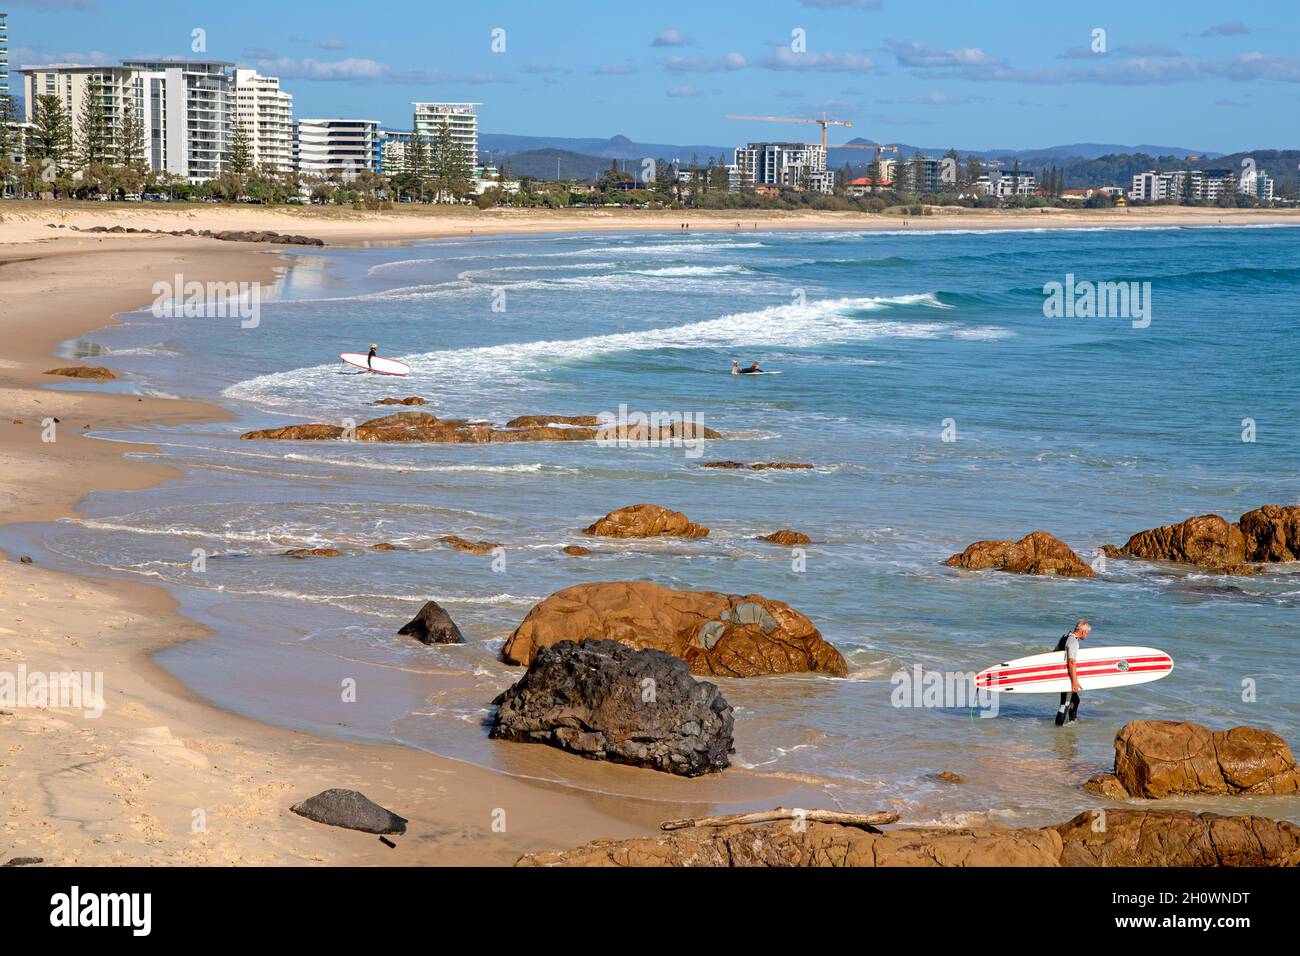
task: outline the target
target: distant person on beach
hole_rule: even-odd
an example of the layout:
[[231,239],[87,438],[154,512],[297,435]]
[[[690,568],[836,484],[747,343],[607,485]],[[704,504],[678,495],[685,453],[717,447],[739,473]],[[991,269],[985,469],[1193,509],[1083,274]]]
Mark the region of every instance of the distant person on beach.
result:
[[372,343],[367,356],[367,366],[373,370],[372,360],[377,354],[378,345]]
[[1087,638],[1091,630],[1091,624],[1085,619],[1079,619],[1071,631],[1061,637],[1056,646],[1055,651],[1063,651],[1066,655],[1066,663],[1072,691],[1061,693],[1059,706],[1055,721],[1057,727],[1076,721],[1080,702],[1080,686],[1077,673],[1077,659],[1079,648],[1079,642]]

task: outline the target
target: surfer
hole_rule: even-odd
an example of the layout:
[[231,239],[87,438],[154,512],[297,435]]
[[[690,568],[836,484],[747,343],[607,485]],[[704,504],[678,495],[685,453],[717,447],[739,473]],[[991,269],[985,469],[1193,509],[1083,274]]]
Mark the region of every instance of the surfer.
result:
[[732,364],[732,374],[754,374],[762,371],[759,361],[753,362],[751,366],[744,368],[740,368],[738,360],[733,359]]
[[1057,726],[1076,722],[1080,701],[1079,693],[1081,689],[1079,682],[1076,663],[1079,650],[1079,642],[1087,638],[1091,630],[1091,624],[1085,619],[1079,619],[1071,631],[1061,637],[1054,650],[1066,653],[1066,666],[1071,685],[1071,692],[1061,692],[1059,705],[1055,720]]
[[372,343],[372,344],[367,355],[367,366],[373,370],[372,360],[377,354],[377,344]]

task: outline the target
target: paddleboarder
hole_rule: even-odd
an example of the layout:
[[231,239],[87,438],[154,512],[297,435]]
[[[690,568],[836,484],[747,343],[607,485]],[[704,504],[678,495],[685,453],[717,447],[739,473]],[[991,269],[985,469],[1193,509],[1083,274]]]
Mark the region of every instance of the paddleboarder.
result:
[[1056,646],[1056,651],[1065,653],[1067,670],[1071,685],[1071,692],[1061,692],[1059,705],[1055,720],[1057,727],[1076,722],[1080,701],[1080,687],[1076,665],[1080,642],[1087,638],[1091,630],[1091,624],[1085,619],[1079,619],[1071,631],[1061,637]]

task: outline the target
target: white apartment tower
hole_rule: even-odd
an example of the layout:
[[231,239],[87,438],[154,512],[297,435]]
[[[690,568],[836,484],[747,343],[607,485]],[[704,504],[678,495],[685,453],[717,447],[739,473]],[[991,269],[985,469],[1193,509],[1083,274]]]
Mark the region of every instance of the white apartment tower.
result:
[[448,103],[414,102],[413,134],[431,142],[436,142],[444,126],[449,128],[452,139],[460,145],[464,154],[466,167],[472,175],[478,166],[478,126],[476,108],[479,103]]
[[0,11],[0,97],[5,97],[9,95],[8,68],[8,47],[7,24],[7,14]]
[[251,147],[251,161],[254,168],[285,172],[292,171],[294,163],[293,96],[280,89],[279,78],[260,75],[253,69],[236,69],[234,83],[235,108],[233,121],[243,127]]
[[351,179],[364,170],[376,171],[379,164],[379,124],[377,120],[334,118],[302,118],[295,125],[294,153],[296,169],[303,176],[328,176],[337,174],[346,181]]
[[[107,66],[72,64],[53,64],[21,68],[17,71],[23,78],[25,123],[32,123],[38,97],[52,95],[57,97],[75,132],[88,98],[98,109],[111,157],[116,158],[121,155],[122,144],[120,136],[126,113],[130,110],[142,124],[145,117],[143,106],[144,81],[137,71],[121,66]],[[149,130],[145,128],[145,158],[147,162]]]

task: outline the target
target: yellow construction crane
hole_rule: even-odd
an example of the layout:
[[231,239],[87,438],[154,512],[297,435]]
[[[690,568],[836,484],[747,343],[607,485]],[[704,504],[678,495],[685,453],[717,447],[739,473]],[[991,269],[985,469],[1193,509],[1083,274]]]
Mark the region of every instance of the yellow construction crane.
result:
[[867,150],[874,149],[876,152],[876,161],[879,162],[882,153],[889,152],[898,153],[900,148],[896,145],[875,145],[875,146],[863,144],[840,144],[828,146],[829,149],[862,149]]
[[818,124],[821,128],[821,145],[824,151],[827,147],[827,126],[834,126],[852,127],[852,121],[828,119],[824,113],[820,119],[787,118],[768,116],[745,116],[729,115],[726,119],[745,121],[760,121],[799,124]]

